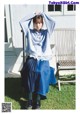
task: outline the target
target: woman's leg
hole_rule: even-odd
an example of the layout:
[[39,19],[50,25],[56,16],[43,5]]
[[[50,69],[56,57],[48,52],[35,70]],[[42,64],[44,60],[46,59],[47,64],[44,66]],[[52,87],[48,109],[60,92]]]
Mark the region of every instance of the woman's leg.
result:
[[34,92],[33,95],[33,100],[32,98],[33,102],[32,105],[32,109],[40,109],[40,104],[41,106],[40,101],[40,95]]
[[32,92],[28,92],[27,95],[27,99],[25,107],[27,109],[31,109],[32,107]]

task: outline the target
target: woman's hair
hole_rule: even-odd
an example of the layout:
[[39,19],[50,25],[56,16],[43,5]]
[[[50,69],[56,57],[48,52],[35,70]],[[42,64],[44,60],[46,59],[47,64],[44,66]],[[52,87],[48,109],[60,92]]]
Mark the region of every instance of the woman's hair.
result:
[[33,19],[33,23],[41,22],[43,25],[43,16],[41,15],[36,15]]

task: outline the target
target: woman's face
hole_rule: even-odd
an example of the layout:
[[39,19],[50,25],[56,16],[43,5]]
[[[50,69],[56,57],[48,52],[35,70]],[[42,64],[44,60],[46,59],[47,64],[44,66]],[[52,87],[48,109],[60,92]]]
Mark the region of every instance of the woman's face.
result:
[[37,21],[33,24],[34,30],[35,28],[38,32],[41,28],[42,29],[43,24],[38,18]]

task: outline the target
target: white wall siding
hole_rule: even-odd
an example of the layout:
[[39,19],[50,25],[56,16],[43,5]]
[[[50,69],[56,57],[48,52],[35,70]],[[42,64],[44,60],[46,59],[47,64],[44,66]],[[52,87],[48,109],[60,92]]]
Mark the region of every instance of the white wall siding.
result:
[[74,16],[65,15],[67,16],[63,15],[62,16],[58,15],[60,16],[52,16],[54,19],[56,23],[55,29],[56,28],[57,29],[61,29],[59,28],[63,29],[66,28],[64,29],[68,28],[66,29],[72,29],[73,28],[74,30],[75,26],[75,16],[73,15]]
[[43,9],[42,5],[11,5],[10,9],[11,7],[11,15],[12,25],[13,39],[12,37],[13,41],[13,44],[15,48],[17,48],[22,47],[22,39],[21,28],[19,24],[19,21],[28,14],[32,12],[39,11],[43,11]]
[[59,56],[57,57],[62,57],[62,59],[66,59],[64,58],[68,59],[66,58],[71,59],[73,58],[74,60],[75,54],[75,48],[76,34],[76,30],[74,29],[57,29],[56,31],[55,29],[54,36],[53,36],[55,40],[55,55]]

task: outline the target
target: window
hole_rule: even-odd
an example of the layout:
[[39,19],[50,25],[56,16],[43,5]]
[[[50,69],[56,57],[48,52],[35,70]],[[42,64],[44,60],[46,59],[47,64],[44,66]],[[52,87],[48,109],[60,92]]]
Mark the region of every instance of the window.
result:
[[49,15],[75,15],[76,7],[76,5],[74,4],[60,4],[62,5],[58,4],[60,5],[44,5],[44,9],[46,13],[49,13]]
[[52,5],[48,5],[48,11],[54,11],[54,6]]
[[64,15],[75,15],[76,7],[76,5],[74,4],[70,5],[69,3],[68,5],[64,5]]
[[75,11],[76,9],[76,5],[67,5],[67,11]]
[[60,13],[60,16],[63,12],[63,5],[45,5],[44,8],[45,6],[45,11],[50,14],[53,15],[59,15]]
[[61,5],[48,5],[48,11],[61,11]]

